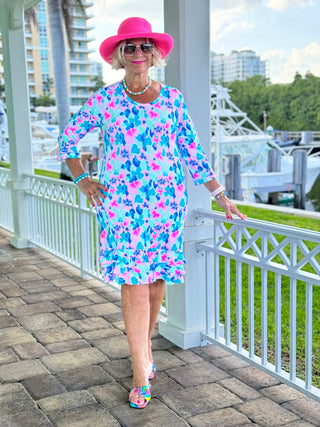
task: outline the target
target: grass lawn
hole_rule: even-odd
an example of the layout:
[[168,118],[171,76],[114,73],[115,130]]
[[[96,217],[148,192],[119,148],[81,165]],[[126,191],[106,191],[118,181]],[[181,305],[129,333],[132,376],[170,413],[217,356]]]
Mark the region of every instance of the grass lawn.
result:
[[[303,218],[289,214],[263,209],[245,206],[240,206],[239,210],[248,217],[316,231],[319,231],[319,220]],[[304,282],[297,281],[297,376],[304,379],[305,361],[305,324],[306,312],[305,308],[306,286]],[[282,357],[282,369],[289,371],[290,337],[290,278],[282,277],[281,287]],[[320,288],[313,285],[313,385],[320,388],[320,304]],[[275,273],[268,272],[267,282],[268,294],[268,361],[275,364]],[[261,356],[261,270],[255,267],[254,274],[254,311],[255,333],[255,354]],[[249,309],[248,267],[243,264],[242,273],[242,318],[243,346],[248,349],[249,323],[248,313]],[[233,342],[237,343],[236,314],[236,262],[231,260],[230,265],[231,273],[230,287],[231,303],[231,338]],[[220,259],[220,322],[225,324],[225,276],[224,272],[225,266],[224,259]],[[312,243],[306,243],[309,250],[317,245]],[[284,249],[286,254],[290,258],[290,247]],[[314,273],[311,267],[307,266],[303,270]],[[222,211],[215,202],[212,209]],[[278,242],[282,241],[284,236],[276,235]],[[315,259],[320,262],[319,254]],[[226,224],[227,228],[231,226]]]

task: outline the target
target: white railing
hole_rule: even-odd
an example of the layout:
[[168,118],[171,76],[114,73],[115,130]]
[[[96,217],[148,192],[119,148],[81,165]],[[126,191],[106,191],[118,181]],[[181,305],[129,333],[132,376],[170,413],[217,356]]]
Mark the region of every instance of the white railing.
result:
[[13,231],[13,217],[12,212],[11,191],[7,187],[7,183],[10,179],[10,170],[2,168],[0,168],[0,226],[11,232]]
[[[320,390],[316,388],[320,382],[319,376],[313,376],[313,369],[318,371],[317,349],[320,332],[318,321],[320,309],[316,304],[320,299],[320,233],[252,219],[227,221],[225,215],[205,210],[196,210],[194,213],[197,223],[213,221],[213,240],[209,243],[197,243],[197,251],[206,258],[207,325],[203,333],[203,339],[226,347],[234,353],[292,386],[320,400]],[[30,242],[44,249],[80,269],[83,275],[89,275],[101,280],[98,258],[99,248],[99,230],[95,210],[89,206],[85,197],[73,183],[34,175],[25,175],[26,195],[29,199],[30,231]],[[0,168],[0,226],[12,231],[13,227],[10,191],[5,184],[10,178],[10,171]],[[161,314],[166,316],[166,307]],[[304,372],[300,369],[303,364]]]
[[[213,220],[213,239],[211,243],[197,243],[197,251],[204,256],[207,269],[206,297],[207,305],[207,324],[202,338],[228,348],[234,353],[283,381],[320,401],[320,390],[314,386],[320,383],[318,361],[313,358],[318,355],[319,331],[319,313],[318,304],[320,293],[320,233],[273,223],[248,219],[244,221],[239,220],[227,221],[225,215],[205,210],[196,210],[194,214],[197,221]],[[317,377],[312,375],[314,369],[317,373]]]
[[[84,194],[79,191],[77,186],[71,182],[35,175],[25,175],[24,179],[27,189],[24,193],[28,199],[30,222],[30,243],[43,249],[72,265],[80,270],[83,277],[90,276],[103,281],[98,260],[100,248],[100,239],[99,226],[94,208],[90,206]],[[11,191],[6,188],[6,183],[10,178],[10,171],[0,167],[0,226],[8,230],[13,231]],[[164,305],[161,310],[161,315],[166,317],[168,313]],[[120,286],[113,282],[108,284],[119,290]]]
[[80,269],[83,276],[89,275],[102,280],[98,261],[99,251],[99,227],[94,208],[90,207],[84,194],[78,191],[77,186],[71,182],[35,175],[25,175],[25,181],[27,185],[26,195],[29,200],[30,230],[30,243],[40,247]]
[[320,131],[277,131],[277,130],[273,132],[273,134],[274,138],[279,139],[283,141],[288,140],[301,139],[299,140],[306,139],[306,143],[315,143],[319,141],[320,139]]
[[[25,179],[28,189],[25,193],[29,199],[30,229],[30,242],[42,248],[78,268],[83,276],[89,275],[103,281],[98,260],[100,248],[100,231],[95,209],[91,207],[85,195],[71,182],[33,175],[26,175]],[[164,305],[161,310],[162,316],[166,317],[167,313],[166,307]],[[119,290],[121,288],[112,281],[111,286]]]

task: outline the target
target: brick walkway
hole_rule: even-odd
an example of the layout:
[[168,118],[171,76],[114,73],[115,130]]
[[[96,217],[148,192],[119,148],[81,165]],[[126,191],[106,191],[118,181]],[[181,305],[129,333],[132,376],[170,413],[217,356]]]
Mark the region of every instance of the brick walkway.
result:
[[181,350],[156,333],[153,338],[154,359],[158,370],[156,379],[152,381],[152,401],[144,410],[131,409],[127,401],[132,375],[128,349],[120,307],[119,293],[94,280],[83,280],[77,270],[43,251],[36,248],[17,250],[9,246],[9,234],[0,229],[0,427],[45,427],[49,426],[72,427],[141,426],[247,426],[251,425],[268,426],[320,426],[320,404],[306,397],[239,359],[213,345],[189,350]]

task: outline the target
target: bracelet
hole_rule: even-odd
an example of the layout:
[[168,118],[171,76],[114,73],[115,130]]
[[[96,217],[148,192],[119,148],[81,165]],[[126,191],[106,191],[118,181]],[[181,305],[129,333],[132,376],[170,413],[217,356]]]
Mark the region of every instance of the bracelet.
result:
[[219,196],[219,194],[224,192],[225,188],[224,186],[220,185],[218,188],[211,193],[212,197],[215,197],[215,199],[218,194]]
[[216,201],[217,200],[223,196],[225,196],[225,193],[223,192],[221,193],[220,193],[216,196],[215,197]]
[[77,184],[83,180],[84,179],[89,177],[88,173],[85,173],[81,175],[74,179],[74,183]]

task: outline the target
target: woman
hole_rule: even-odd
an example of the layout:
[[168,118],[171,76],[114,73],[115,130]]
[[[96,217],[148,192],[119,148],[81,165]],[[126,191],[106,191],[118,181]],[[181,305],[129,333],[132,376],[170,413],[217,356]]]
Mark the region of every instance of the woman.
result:
[[[165,284],[183,283],[184,266],[183,247],[183,225],[186,212],[187,199],[182,161],[187,165],[195,184],[204,184],[231,219],[231,213],[245,218],[223,194],[223,187],[218,183],[199,142],[182,96],[178,90],[151,80],[147,74],[152,65],[164,65],[164,60],[172,50],[173,42],[171,35],[152,32],[150,24],[144,18],[129,18],[121,23],[116,36],[109,37],[100,45],[101,56],[116,69],[124,68],[125,74],[123,81],[104,88],[95,93],[66,126],[59,137],[60,147],[58,158],[65,159],[80,189],[88,198],[92,206],[96,204],[101,233],[100,263],[103,277],[106,282],[117,281],[121,286],[122,311],[132,358],[133,378],[133,388],[129,396],[130,406],[143,409],[151,398],[149,380],[153,379],[156,371],[151,352],[151,337],[163,298]],[[104,143],[103,160],[99,183],[89,178],[80,162],[76,145],[85,134],[98,125],[101,129]]]

